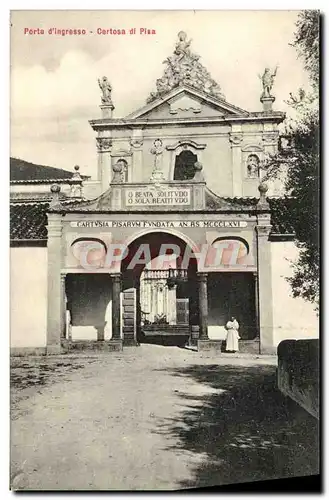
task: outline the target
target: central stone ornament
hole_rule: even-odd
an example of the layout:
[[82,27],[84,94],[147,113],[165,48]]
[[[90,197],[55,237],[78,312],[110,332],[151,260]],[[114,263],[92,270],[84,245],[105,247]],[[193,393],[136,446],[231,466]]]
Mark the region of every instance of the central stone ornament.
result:
[[165,181],[164,175],[162,169],[162,154],[164,150],[161,139],[156,139],[154,142],[153,147],[150,151],[154,156],[154,166],[152,174],[150,178],[150,182],[155,182],[153,183],[158,184]]
[[220,99],[225,100],[220,87],[212,77],[205,67],[199,62],[200,56],[190,51],[191,40],[187,40],[187,34],[183,31],[179,31],[178,38],[173,55],[168,57],[163,63],[167,65],[162,77],[156,80],[156,87],[157,91],[151,93],[147,101],[149,103],[165,94],[174,88],[183,85],[188,85]]

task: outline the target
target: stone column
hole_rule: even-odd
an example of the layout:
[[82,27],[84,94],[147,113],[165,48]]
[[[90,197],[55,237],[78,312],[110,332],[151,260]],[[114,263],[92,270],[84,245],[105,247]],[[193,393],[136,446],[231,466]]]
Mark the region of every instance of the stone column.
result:
[[120,304],[121,282],[121,274],[116,274],[112,276],[112,337],[111,341],[120,342],[120,340],[122,344],[121,338],[121,334],[120,330],[121,324],[121,309]]
[[177,321],[177,316],[176,295],[176,291],[177,285],[176,285],[171,288],[168,288],[168,320],[170,325],[175,325]]
[[65,286],[66,280],[66,275],[65,273],[61,273],[61,322],[61,338],[66,338],[66,306],[67,302],[66,297],[66,290]]
[[197,273],[198,279],[199,291],[198,289],[199,297],[199,340],[208,340],[208,304],[207,283],[207,279],[208,273]]
[[255,320],[256,334],[255,339],[259,339],[259,290],[258,275],[256,271],[254,274],[253,272],[254,282],[254,287],[255,307]]
[[257,243],[259,292],[259,323],[260,345],[260,352],[263,354],[271,354],[276,352],[274,345],[273,314],[272,285],[271,254],[269,235],[271,227],[268,220],[259,220],[256,228],[257,232]]
[[243,181],[242,176],[242,161],[241,144],[243,139],[243,135],[241,129],[241,125],[232,125],[232,131],[229,138],[231,143],[232,155],[232,192],[233,196],[242,196],[243,191],[242,188]]
[[48,223],[47,228],[48,232],[47,253],[48,269],[47,282],[48,280],[47,301],[47,346],[46,350],[47,354],[59,354],[61,350],[61,340],[63,321],[62,311],[63,303],[63,299],[61,273],[61,246],[62,224],[61,215],[56,213],[48,213]]

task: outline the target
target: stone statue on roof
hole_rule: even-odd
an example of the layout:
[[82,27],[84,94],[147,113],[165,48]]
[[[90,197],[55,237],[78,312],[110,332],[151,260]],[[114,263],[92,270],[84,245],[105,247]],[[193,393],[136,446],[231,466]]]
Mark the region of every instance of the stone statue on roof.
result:
[[98,83],[100,88],[102,92],[101,100],[102,104],[113,105],[111,97],[112,88],[111,85],[106,76],[104,76],[100,79],[98,79]]
[[178,41],[176,44],[174,54],[176,54],[178,57],[180,59],[186,55],[190,54],[189,46],[190,46],[192,40],[187,41],[187,35],[184,31],[180,31],[178,34]]
[[263,88],[262,98],[271,97],[272,97],[271,92],[277,72],[278,67],[277,65],[273,73],[271,71],[269,67],[265,68],[264,72],[262,77],[260,77],[262,82]]
[[188,85],[204,92],[216,98],[225,99],[218,84],[213,80],[210,74],[203,65],[199,62],[200,56],[192,52],[190,48],[191,40],[187,40],[187,34],[183,31],[178,32],[178,40],[175,45],[175,48],[171,56],[167,57],[163,64],[167,65],[162,77],[156,80],[156,92],[152,92],[146,102],[151,102],[157,98],[161,97],[174,88],[181,85]]

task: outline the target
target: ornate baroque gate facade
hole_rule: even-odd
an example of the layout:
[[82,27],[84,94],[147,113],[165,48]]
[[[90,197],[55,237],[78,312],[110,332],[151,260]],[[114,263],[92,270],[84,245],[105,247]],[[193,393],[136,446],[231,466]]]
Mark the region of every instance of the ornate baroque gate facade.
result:
[[[48,215],[48,321],[47,352],[59,352],[66,327],[66,317],[71,315],[71,324],[95,325],[98,341],[107,338],[114,349],[136,341],[136,327],[141,324],[141,312],[129,302],[140,303],[139,290],[131,273],[123,272],[124,261],[119,254],[136,246],[136,241],[153,241],[150,258],[154,258],[152,252],[157,245],[154,235],[167,239],[167,245],[174,244],[180,251],[185,247],[195,259],[194,280],[197,284],[195,298],[191,297],[189,326],[194,332],[198,331],[198,344],[200,349],[209,347],[214,330],[223,327],[231,310],[242,311],[249,330],[248,339],[258,340],[261,352],[273,352],[272,281],[270,244],[270,209],[266,198],[267,186],[262,183],[260,166],[267,154],[276,152],[278,141],[278,126],[286,115],[271,108],[275,98],[264,90],[260,97],[262,111],[250,112],[227,102],[219,86],[211,77],[189,45],[185,48],[182,31],[173,53],[166,61],[164,76],[156,81],[156,91],[151,93],[145,105],[123,118],[113,118],[114,104],[111,97],[111,87],[106,77],[101,78],[101,118],[89,122],[97,135],[98,172],[96,181],[84,182],[83,193],[78,179],[73,202],[62,200],[58,186],[52,186],[53,196]],[[253,308],[243,303],[243,294],[249,299],[253,295]],[[79,297],[79,283],[83,283],[84,295]],[[225,273],[231,279],[223,279]]]

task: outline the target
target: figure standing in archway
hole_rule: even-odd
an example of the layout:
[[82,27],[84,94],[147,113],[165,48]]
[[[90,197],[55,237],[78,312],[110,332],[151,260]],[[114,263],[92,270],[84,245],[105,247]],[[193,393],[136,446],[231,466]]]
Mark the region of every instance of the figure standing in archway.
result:
[[235,317],[232,316],[230,321],[227,322],[226,327],[225,327],[227,331],[226,346],[226,351],[229,352],[237,352],[239,351],[239,347],[238,342],[240,338],[238,331],[239,329],[239,324]]

